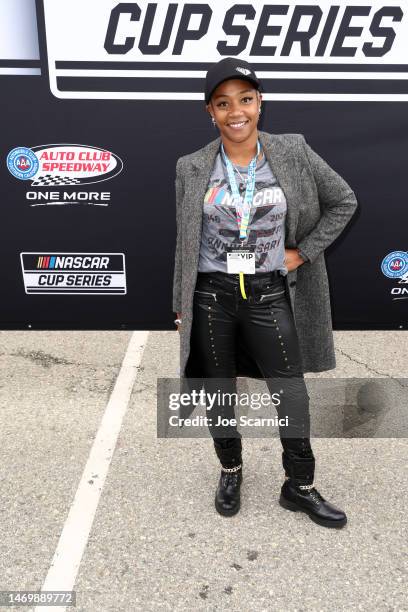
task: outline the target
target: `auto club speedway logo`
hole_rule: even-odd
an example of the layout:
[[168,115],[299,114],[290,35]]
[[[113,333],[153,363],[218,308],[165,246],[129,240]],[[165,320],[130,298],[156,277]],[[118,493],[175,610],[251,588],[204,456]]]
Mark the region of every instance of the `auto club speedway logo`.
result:
[[264,85],[263,100],[370,101],[408,101],[408,65],[406,61],[408,31],[406,2],[390,0],[329,0],[323,3],[311,0],[276,2],[270,3],[258,0],[248,3],[191,0],[187,2],[161,2],[102,0],[73,0],[62,2],[42,0],[44,20],[39,20],[39,30],[47,48],[50,89],[57,98],[164,99],[204,100],[203,85],[206,72],[212,64],[227,56],[241,57],[249,61]]
[[114,295],[118,294],[123,295],[127,294],[126,282],[125,257],[123,253],[76,253],[54,252],[21,252],[20,256],[25,290],[26,294],[62,294],[66,295],[75,294],[99,295],[104,294]]
[[[63,186],[78,186],[101,183],[106,181],[118,175],[123,170],[123,162],[119,157],[110,151],[90,146],[71,144],[54,144],[31,147],[16,147],[7,154],[7,168],[13,176],[22,181],[31,181],[31,187],[44,187],[49,188]],[[108,191],[84,191],[77,189],[72,192],[47,190],[41,190],[26,191],[26,199],[31,202],[31,206],[55,204],[78,204],[82,203],[103,206],[108,206],[112,194]]]
[[395,300],[408,299],[408,252],[402,251],[393,251],[384,258],[381,264],[381,269],[384,275],[393,279],[399,279],[398,283],[407,286],[397,287],[393,287],[390,291],[394,301]]

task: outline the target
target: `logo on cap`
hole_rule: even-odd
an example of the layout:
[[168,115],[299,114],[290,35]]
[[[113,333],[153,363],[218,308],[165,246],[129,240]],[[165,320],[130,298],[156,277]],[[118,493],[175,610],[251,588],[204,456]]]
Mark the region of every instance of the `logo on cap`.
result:
[[251,71],[245,68],[241,67],[236,67],[236,70],[245,75],[247,75],[251,74]]

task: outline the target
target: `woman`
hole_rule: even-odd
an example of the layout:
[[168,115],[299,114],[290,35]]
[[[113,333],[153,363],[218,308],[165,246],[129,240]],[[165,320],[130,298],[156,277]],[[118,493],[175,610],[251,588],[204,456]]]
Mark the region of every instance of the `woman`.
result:
[[[329,292],[323,251],[341,232],[357,207],[355,195],[347,183],[309,147],[301,134],[274,135],[258,130],[257,125],[261,111],[262,87],[251,65],[239,58],[226,58],[211,67],[206,76],[205,89],[206,108],[221,136],[199,150],[178,160],[176,176],[177,236],[173,289],[173,307],[180,336],[180,374],[188,378],[190,390],[196,379],[203,379],[206,392],[236,392],[236,376],[247,376],[264,379],[271,394],[279,393],[281,401],[277,408],[278,416],[286,419],[286,426],[279,425],[285,481],[282,486],[279,502],[286,509],[302,511],[321,526],[342,528],[347,522],[346,514],[323,497],[313,485],[315,459],[310,443],[309,400],[303,374],[307,371],[324,371],[335,367]],[[234,406],[220,404],[212,408],[214,418],[209,427],[222,468],[215,497],[216,511],[225,516],[236,514],[240,507],[240,488],[242,481],[242,437],[233,424],[217,426],[219,416],[234,418]]]

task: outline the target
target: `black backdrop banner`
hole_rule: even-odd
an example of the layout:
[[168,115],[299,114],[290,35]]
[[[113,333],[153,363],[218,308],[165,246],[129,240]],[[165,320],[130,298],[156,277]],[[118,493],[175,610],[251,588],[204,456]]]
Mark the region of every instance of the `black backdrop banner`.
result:
[[[1,119],[1,151],[0,178],[3,290],[0,305],[1,329],[173,329],[172,284],[175,242],[175,165],[179,156],[195,151],[219,136],[205,108],[203,92],[205,71],[223,56],[238,56],[251,62],[264,85],[263,110],[258,129],[273,133],[302,133],[314,150],[348,181],[358,197],[359,209],[341,236],[326,251],[335,329],[406,329],[408,321],[408,211],[405,189],[408,155],[408,31],[406,3],[385,1],[327,2],[323,8],[311,0],[276,2],[119,2],[112,0],[36,0],[37,22],[32,20],[40,51],[27,58],[0,47]],[[15,39],[22,35],[18,7],[20,0],[15,0]]]

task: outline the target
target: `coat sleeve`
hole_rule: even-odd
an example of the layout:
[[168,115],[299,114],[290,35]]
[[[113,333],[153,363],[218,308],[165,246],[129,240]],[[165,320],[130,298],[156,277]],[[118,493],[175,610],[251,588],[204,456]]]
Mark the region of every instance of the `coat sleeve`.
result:
[[319,201],[322,214],[319,220],[310,233],[299,242],[297,246],[300,254],[304,259],[313,263],[320,253],[326,249],[340,234],[353,215],[358,205],[356,196],[348,183],[315,152],[307,143],[303,135],[301,135],[302,143],[305,153],[305,158],[310,165],[318,192]]
[[183,199],[184,191],[181,166],[181,158],[177,161],[176,168],[175,190],[176,196],[176,223],[177,227],[175,256],[173,282],[173,312],[177,313],[181,311],[181,292],[182,270],[182,221],[181,204]]

